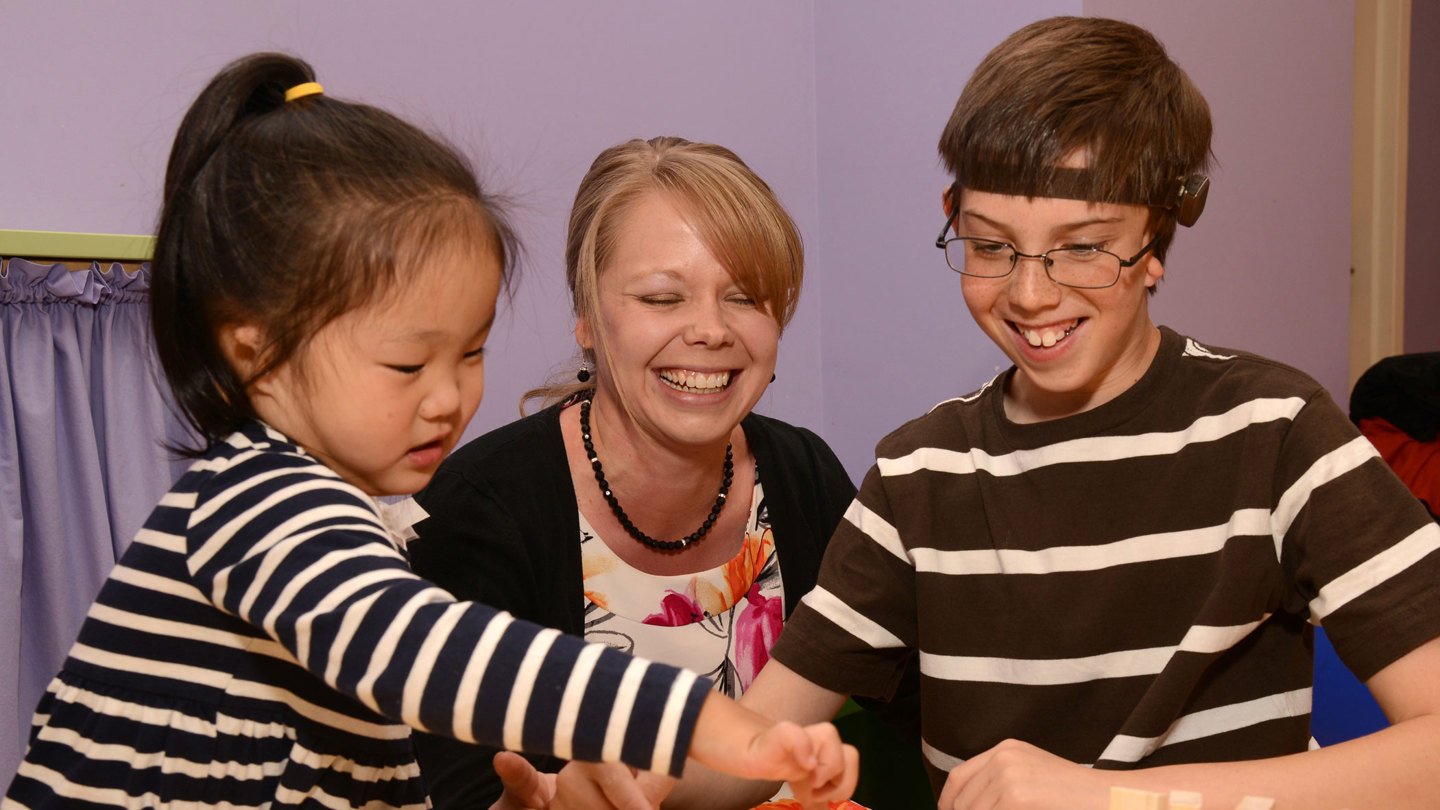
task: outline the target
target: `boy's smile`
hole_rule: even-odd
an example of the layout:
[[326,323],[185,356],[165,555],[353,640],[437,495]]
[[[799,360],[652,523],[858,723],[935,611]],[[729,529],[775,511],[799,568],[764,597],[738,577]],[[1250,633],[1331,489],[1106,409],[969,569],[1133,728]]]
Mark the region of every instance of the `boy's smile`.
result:
[[[1162,265],[1148,253],[1132,267],[1122,269],[1115,285],[1094,290],[1059,285],[1047,275],[1045,260],[1036,255],[1018,257],[1011,274],[998,278],[961,277],[966,304],[977,323],[1014,363],[1017,370],[1006,393],[1006,414],[1016,422],[1036,422],[1068,416],[1098,407],[1128,389],[1147,369],[1159,343],[1159,334],[1149,317],[1147,292],[1164,274]],[[959,235],[1005,242],[1026,255],[1071,246],[1094,246],[1127,257],[1147,243],[1150,210],[1143,206],[1094,203],[1076,200],[1002,195],[965,189],[959,201],[961,208],[956,225]]]

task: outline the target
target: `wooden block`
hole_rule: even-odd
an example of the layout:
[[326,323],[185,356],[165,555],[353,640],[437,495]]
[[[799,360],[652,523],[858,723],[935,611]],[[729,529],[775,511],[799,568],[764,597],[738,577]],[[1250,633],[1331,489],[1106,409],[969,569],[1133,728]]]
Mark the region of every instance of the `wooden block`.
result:
[[1267,797],[1244,796],[1238,805],[1236,805],[1235,810],[1272,810],[1275,804],[1275,800]]
[[1110,796],[1109,810],[1168,810],[1168,801],[1165,795],[1142,790],[1122,787],[1112,786]]
[[1201,793],[1190,791],[1172,790],[1169,795],[1169,810],[1201,810],[1203,801]]

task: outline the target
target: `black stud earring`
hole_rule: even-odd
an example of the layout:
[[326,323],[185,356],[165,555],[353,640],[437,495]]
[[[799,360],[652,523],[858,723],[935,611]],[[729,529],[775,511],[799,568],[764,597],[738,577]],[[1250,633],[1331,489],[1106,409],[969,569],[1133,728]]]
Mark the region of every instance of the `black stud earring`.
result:
[[772,373],[772,377],[770,382],[773,383],[776,381],[777,375],[774,373]]
[[591,374],[588,368],[588,361],[582,357],[582,366],[575,376],[580,383],[587,383],[591,378]]

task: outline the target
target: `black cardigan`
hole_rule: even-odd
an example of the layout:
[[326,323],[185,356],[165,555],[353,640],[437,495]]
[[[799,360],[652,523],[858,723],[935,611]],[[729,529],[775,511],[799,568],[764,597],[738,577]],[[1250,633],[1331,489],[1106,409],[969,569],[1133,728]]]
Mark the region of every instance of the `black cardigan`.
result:
[[[576,636],[583,635],[583,591],[577,503],[560,428],[558,405],[481,436],[450,455],[417,500],[430,516],[415,526],[418,536],[409,546],[414,571],[462,599],[481,602]],[[741,423],[760,472],[781,569],[786,617],[815,584],[823,551],[856,491],[833,451],[812,432],[752,412]],[[431,735],[415,734],[417,754],[436,808],[487,808],[503,789],[490,763],[496,750]],[[545,757],[528,757],[543,770],[554,772],[564,763]]]

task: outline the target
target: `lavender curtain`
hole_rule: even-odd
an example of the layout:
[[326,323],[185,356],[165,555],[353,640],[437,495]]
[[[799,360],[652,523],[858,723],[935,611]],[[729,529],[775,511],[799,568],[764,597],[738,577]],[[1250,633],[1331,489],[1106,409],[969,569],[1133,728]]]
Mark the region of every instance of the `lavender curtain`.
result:
[[119,264],[79,271],[12,258],[0,279],[0,617],[0,789],[7,784],[24,751],[32,712],[49,679],[56,673],[102,580],[156,502],[183,468],[163,447],[183,436],[157,380],[150,342],[147,311],[148,267],[129,276]]

